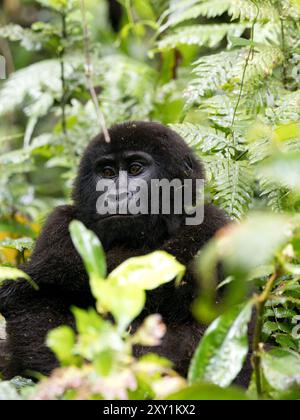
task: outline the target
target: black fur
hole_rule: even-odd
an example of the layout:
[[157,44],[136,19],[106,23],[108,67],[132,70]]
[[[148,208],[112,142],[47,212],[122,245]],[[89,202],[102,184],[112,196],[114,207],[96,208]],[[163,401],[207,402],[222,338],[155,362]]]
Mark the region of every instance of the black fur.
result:
[[[96,196],[93,166],[95,160],[109,152],[117,154],[127,150],[141,150],[150,154],[154,160],[157,173],[160,178],[196,179],[204,176],[202,165],[179,135],[158,123],[138,122],[130,122],[110,128],[111,144],[106,144],[102,135],[94,139],[88,147],[82,159],[73,194],[74,204],[56,208],[47,221],[29,263],[22,268],[41,287],[38,292],[34,291],[28,283],[22,280],[15,282],[7,282],[0,290],[0,312],[5,316],[7,323],[7,349],[10,355],[10,361],[4,370],[7,378],[32,371],[48,374],[57,364],[54,355],[44,346],[45,336],[49,330],[62,324],[74,325],[69,309],[72,304],[85,309],[94,304],[89,288],[88,279],[81,260],[74,248],[68,230],[69,223],[75,219],[80,220],[89,228],[95,231],[100,238],[106,251],[109,272],[125,260],[134,256],[146,254],[157,249],[164,250],[173,255],[188,268],[182,287],[176,288],[172,282],[149,293],[145,310],[134,324],[134,330],[140,324],[145,315],[152,313],[160,313],[167,325],[168,331],[161,347],[156,349],[158,353],[173,360],[178,371],[185,374],[190,359],[203,332],[203,328],[194,321],[190,313],[190,305],[196,295],[191,264],[196,253],[218,230],[228,223],[228,219],[222,211],[212,205],[206,205],[204,223],[199,226],[185,226],[182,216],[141,216],[134,219],[118,220],[114,219],[99,223],[95,214],[95,204]],[[137,348],[135,353],[140,354],[148,350]]]

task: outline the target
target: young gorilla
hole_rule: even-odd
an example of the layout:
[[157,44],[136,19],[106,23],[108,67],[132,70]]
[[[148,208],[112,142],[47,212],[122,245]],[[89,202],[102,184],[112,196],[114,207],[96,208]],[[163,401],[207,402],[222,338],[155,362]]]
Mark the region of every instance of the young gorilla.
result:
[[[199,250],[228,220],[224,213],[213,205],[206,205],[204,222],[197,226],[187,226],[185,222],[186,214],[174,215],[100,216],[96,210],[96,204],[99,194],[96,190],[97,181],[104,179],[117,180],[119,171],[127,171],[129,179],[141,178],[149,182],[153,179],[190,179],[195,180],[204,178],[202,165],[179,135],[158,123],[140,122],[131,122],[115,126],[110,129],[111,143],[106,143],[102,134],[95,138],[88,147],[82,159],[73,194],[74,205],[57,207],[49,218],[39,239],[29,263],[22,268],[39,286],[39,292],[35,291],[26,281],[6,282],[0,290],[0,312],[5,316],[7,323],[7,350],[11,358],[5,370],[6,378],[34,371],[47,374],[58,365],[55,357],[44,343],[48,331],[62,324],[75,325],[69,307],[74,306],[87,308],[95,304],[90,292],[88,278],[80,257],[73,246],[69,232],[69,223],[75,219],[81,221],[98,235],[105,249],[109,272],[130,257],[146,254],[155,250],[163,250],[175,256],[179,261],[187,266],[187,273],[180,287],[175,287],[174,282],[158,288],[148,294],[145,310],[133,326],[134,330],[149,313],[160,313],[169,330],[157,353],[171,359],[179,372],[185,374],[191,357],[203,333],[203,327],[199,326],[190,313],[190,306],[196,294],[191,265],[193,258]],[[137,348],[137,355],[146,352],[146,348]]]

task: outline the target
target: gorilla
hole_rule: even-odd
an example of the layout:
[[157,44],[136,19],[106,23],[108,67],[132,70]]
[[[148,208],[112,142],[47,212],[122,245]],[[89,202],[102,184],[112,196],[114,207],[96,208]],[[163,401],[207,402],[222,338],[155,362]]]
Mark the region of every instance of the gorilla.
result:
[[[56,208],[48,219],[29,262],[21,267],[40,287],[37,292],[24,280],[20,279],[15,282],[6,281],[0,289],[0,312],[5,316],[7,333],[6,349],[9,356],[4,371],[5,378],[21,375],[26,376],[30,372],[38,372],[47,375],[58,365],[54,354],[44,345],[48,331],[63,324],[75,327],[70,307],[90,308],[95,303],[90,291],[88,277],[80,257],[73,246],[69,231],[69,223],[75,219],[81,221],[99,237],[106,252],[108,273],[129,258],[147,254],[156,250],[163,250],[171,254],[187,267],[186,274],[180,286],[176,287],[173,281],[148,293],[145,309],[132,327],[134,331],[148,314],[160,313],[167,326],[167,333],[161,345],[154,350],[159,354],[172,360],[177,371],[185,375],[191,358],[205,329],[196,322],[190,312],[190,306],[198,292],[197,281],[193,272],[193,259],[203,245],[230,221],[225,213],[210,203],[204,206],[204,222],[195,226],[185,224],[186,214],[172,214],[102,215],[95,209],[99,194],[96,187],[100,179],[117,181],[121,170],[128,174],[130,192],[130,181],[141,178],[148,183],[153,179],[182,180],[194,180],[205,178],[202,164],[180,136],[170,129],[158,123],[150,122],[128,122],[112,127],[109,131],[111,142],[107,143],[101,133],[88,146],[81,161],[73,192],[73,204]],[[138,356],[150,350],[138,346],[135,351]]]

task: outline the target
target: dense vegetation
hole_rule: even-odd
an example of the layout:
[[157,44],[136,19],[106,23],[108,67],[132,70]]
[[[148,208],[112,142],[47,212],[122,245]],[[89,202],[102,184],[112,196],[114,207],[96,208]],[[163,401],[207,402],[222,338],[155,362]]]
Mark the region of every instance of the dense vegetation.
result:
[[[128,326],[143,308],[146,290],[164,283],[182,275],[184,268],[164,254],[158,253],[124,263],[106,279],[105,258],[99,241],[78,222],[71,226],[72,238],[87,267],[98,312],[74,309],[79,336],[65,326],[49,334],[48,343],[61,361],[62,368],[35,387],[20,379],[12,383],[0,382],[0,397],[45,399],[60,398],[121,398],[244,399],[249,398],[300,399],[300,220],[299,216],[300,196],[300,1],[293,0],[121,0],[120,26],[113,31],[108,12],[108,2],[101,0],[46,0],[14,2],[13,8],[7,0],[0,14],[0,51],[6,57],[8,78],[0,84],[0,262],[0,280],[19,277],[20,273],[13,267],[28,257],[45,215],[57,204],[69,201],[72,182],[82,150],[91,138],[107,125],[131,119],[159,120],[177,130],[204,160],[207,174],[207,198],[223,208],[238,223],[224,231],[208,244],[197,260],[203,293],[193,305],[194,316],[210,326],[192,361],[187,381],[174,372],[168,361],[152,355],[135,361],[132,357],[132,345],[139,343],[156,346],[165,332],[158,314],[151,316],[134,336],[127,335]],[[250,344],[253,348],[253,378],[248,392],[230,387],[242,367]],[[216,267],[219,261],[223,262],[227,276],[224,302],[216,306]],[[254,307],[257,312],[255,332],[252,343],[248,343],[247,328]],[[101,315],[108,312],[114,316],[115,324],[104,320]],[[142,274],[138,286],[133,282],[139,269]],[[255,294],[249,293],[254,284],[257,288]],[[126,292],[120,278],[126,279]]]

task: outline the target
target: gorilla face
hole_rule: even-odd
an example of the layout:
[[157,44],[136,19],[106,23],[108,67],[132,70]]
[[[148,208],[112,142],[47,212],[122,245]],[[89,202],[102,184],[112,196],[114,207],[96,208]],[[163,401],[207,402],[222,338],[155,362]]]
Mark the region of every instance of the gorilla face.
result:
[[159,175],[158,170],[151,156],[147,153],[140,151],[121,151],[117,153],[106,154],[95,161],[94,171],[98,179],[96,190],[102,193],[97,201],[97,211],[100,219],[110,218],[133,217],[143,213],[148,214],[150,213],[149,203],[151,198],[149,194],[151,190],[151,180],[155,179]]
[[183,223],[184,215],[171,213],[167,215],[152,211],[153,199],[151,195],[151,182],[163,180],[193,180],[203,178],[202,166],[179,135],[168,128],[156,123],[140,122],[132,122],[115,126],[110,129],[111,143],[106,143],[102,135],[95,138],[88,147],[81,162],[78,176],[76,180],[73,197],[78,214],[81,220],[98,234],[105,248],[109,248],[116,244],[139,248],[144,245],[156,247],[173,234]]

